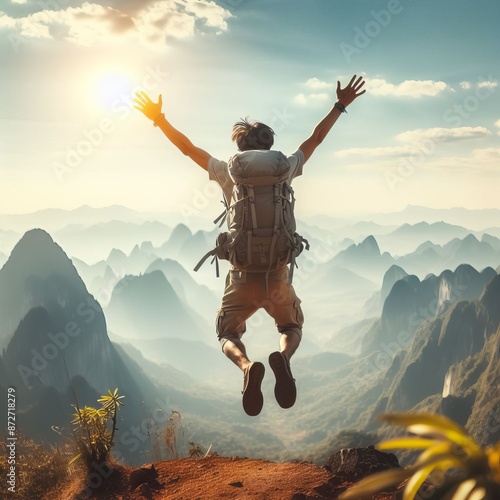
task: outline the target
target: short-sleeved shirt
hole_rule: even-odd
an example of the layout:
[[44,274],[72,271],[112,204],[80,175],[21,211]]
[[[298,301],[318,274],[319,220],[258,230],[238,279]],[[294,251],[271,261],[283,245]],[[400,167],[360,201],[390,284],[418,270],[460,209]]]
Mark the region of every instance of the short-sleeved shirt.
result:
[[[229,174],[228,163],[222,160],[211,157],[208,163],[208,169],[209,179],[217,182],[221,187],[223,191],[224,197],[227,203],[230,204],[234,183]],[[299,149],[294,153],[287,157],[291,167],[288,182],[290,185],[294,178],[302,174],[303,166],[305,162],[303,152]]]

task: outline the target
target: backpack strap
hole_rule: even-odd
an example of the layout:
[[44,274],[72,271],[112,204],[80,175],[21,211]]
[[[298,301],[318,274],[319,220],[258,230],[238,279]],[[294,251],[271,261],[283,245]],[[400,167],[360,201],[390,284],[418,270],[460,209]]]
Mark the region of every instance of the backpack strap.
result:
[[211,256],[213,256],[213,257],[210,264],[213,264],[215,260],[216,268],[216,276],[219,277],[219,269],[218,258],[217,253],[220,247],[219,245],[213,249],[205,254],[195,267],[193,271],[197,272],[207,259]]
[[248,184],[247,186],[248,192],[247,190],[250,208],[251,224],[253,229],[257,229],[257,216],[255,204],[255,193],[253,184]]
[[269,261],[269,266],[266,272],[265,281],[266,297],[269,298],[268,286],[269,276],[273,262],[276,245],[279,235],[278,225],[283,219],[283,208],[281,190],[281,184],[274,184],[274,204],[275,208],[274,219],[273,233],[271,242],[270,246]]
[[294,269],[299,266],[296,263],[296,257],[301,253],[300,248],[303,245],[305,249],[309,251],[310,247],[308,240],[297,234],[295,234],[295,239],[296,237],[294,248],[292,251],[289,276],[288,283],[292,283],[293,279]]
[[229,210],[229,206],[224,198],[221,201],[225,208],[224,211],[213,221],[215,225],[216,224],[220,221],[219,227],[221,227],[225,221],[227,217]]
[[215,261],[216,271],[216,276],[219,277],[219,258],[226,259],[227,254],[231,251],[231,246],[229,242],[228,233],[221,233],[217,238],[216,245],[213,249],[206,253],[198,263],[194,269],[195,272],[197,272],[206,260],[211,256],[213,256],[211,263],[212,265]]

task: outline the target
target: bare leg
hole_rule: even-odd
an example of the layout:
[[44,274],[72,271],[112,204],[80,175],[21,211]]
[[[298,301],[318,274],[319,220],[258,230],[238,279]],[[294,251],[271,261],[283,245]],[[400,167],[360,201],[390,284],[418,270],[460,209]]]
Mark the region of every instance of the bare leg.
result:
[[263,364],[259,362],[252,363],[247,357],[245,347],[241,340],[235,339],[225,341],[223,347],[223,351],[226,356],[243,371],[244,375],[243,400],[242,398],[243,407],[246,413],[251,416],[255,416],[259,414],[263,406],[263,396],[261,390],[261,383],[264,376],[265,369]]
[[232,339],[234,340],[228,340],[224,343],[223,350],[224,354],[235,364],[244,372],[251,364],[251,362],[248,358],[246,353],[246,349],[244,345],[241,340]]
[[301,339],[297,333],[293,331],[289,331],[281,335],[280,342],[280,350],[287,359],[289,361],[297,349],[300,343]]
[[276,377],[275,396],[278,403],[282,408],[290,408],[295,404],[297,393],[295,381],[290,370],[289,361],[291,357],[299,346],[301,339],[300,334],[293,330],[289,330],[282,333],[280,340],[280,352],[274,352],[269,355],[269,363]]

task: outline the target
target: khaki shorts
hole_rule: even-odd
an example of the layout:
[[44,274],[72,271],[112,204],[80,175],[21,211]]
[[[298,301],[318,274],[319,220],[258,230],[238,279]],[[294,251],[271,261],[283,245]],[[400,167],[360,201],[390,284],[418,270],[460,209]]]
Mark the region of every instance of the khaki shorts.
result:
[[293,332],[301,338],[304,319],[300,300],[297,296],[293,287],[288,281],[288,268],[286,268],[269,273],[268,282],[268,291],[266,295],[266,284],[265,273],[252,273],[236,270],[230,270],[226,279],[226,285],[222,303],[217,315],[216,324],[217,335],[223,346],[228,339],[240,338],[246,330],[246,320],[262,307],[274,319],[279,333]]

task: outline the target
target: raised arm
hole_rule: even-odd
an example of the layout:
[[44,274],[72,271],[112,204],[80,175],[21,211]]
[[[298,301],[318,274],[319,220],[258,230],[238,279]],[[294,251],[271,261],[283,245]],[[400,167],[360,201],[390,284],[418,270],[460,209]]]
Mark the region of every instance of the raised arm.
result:
[[137,92],[134,101],[137,105],[133,107],[140,111],[148,118],[153,121],[154,125],[159,127],[166,136],[184,155],[188,156],[196,163],[204,169],[208,171],[208,162],[211,155],[202,149],[193,145],[193,144],[188,138],[169,123],[162,111],[162,94],[159,95],[159,99],[157,103],[152,102],[148,95],[144,92]]
[[354,75],[347,86],[343,90],[340,86],[340,82],[337,82],[337,101],[333,107],[323,120],[317,125],[309,138],[301,144],[299,148],[304,154],[305,161],[307,161],[313,153],[318,145],[321,143],[336,122],[339,117],[345,110],[356,98],[365,93],[365,90],[360,91],[365,82],[361,76],[356,80],[356,75]]

